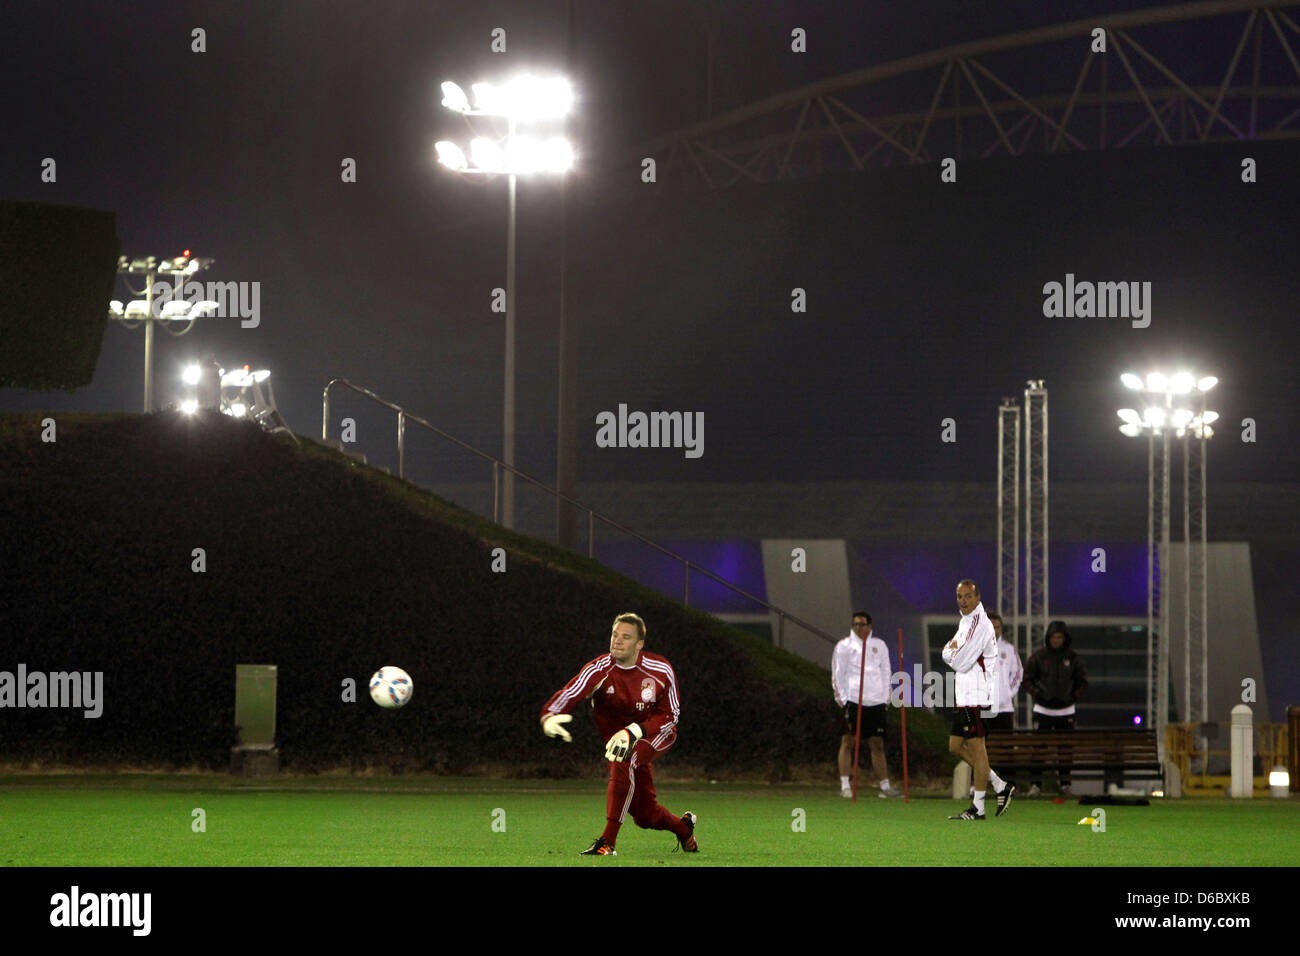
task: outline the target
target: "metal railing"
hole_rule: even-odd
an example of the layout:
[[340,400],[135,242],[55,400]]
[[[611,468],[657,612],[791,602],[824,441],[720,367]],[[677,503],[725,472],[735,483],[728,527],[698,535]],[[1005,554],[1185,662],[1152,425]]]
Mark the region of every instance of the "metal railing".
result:
[[500,479],[502,468],[535,486],[558,500],[588,514],[587,556],[594,560],[596,521],[638,541],[681,564],[683,569],[683,606],[690,607],[690,579],[693,572],[704,576],[778,616],[774,643],[777,648],[783,647],[786,620],[834,645],[838,641],[836,637],[790,613],[761,599],[709,570],[660,545],[613,519],[581,503],[534,477],[469,444],[367,389],[342,378],[336,378],[326,385],[323,392],[322,441],[327,442],[330,406],[330,390],[336,385],[348,388],[397,413],[398,477],[405,480],[405,437],[407,423],[416,424],[491,464],[493,489],[493,521],[500,525]]

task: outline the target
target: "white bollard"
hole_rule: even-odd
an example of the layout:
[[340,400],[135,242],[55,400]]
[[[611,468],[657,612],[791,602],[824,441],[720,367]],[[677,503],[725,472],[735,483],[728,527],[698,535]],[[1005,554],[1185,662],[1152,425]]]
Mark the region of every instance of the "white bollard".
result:
[[952,793],[953,800],[970,800],[970,788],[972,784],[972,768],[963,760],[959,760],[954,770]]
[[1236,798],[1253,798],[1253,717],[1251,708],[1243,703],[1232,708],[1230,737],[1231,757],[1231,780],[1229,796]]

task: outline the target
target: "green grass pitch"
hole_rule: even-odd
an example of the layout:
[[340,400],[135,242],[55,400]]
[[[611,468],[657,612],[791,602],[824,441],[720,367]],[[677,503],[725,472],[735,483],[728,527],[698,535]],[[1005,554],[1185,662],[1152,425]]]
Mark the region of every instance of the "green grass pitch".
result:
[[[624,825],[615,858],[578,857],[603,827],[604,788],[598,781],[536,781],[419,777],[287,777],[261,782],[216,775],[26,775],[0,776],[0,865],[7,866],[688,866],[941,866],[945,865],[1224,866],[1295,865],[1294,849],[1279,837],[1296,825],[1300,804],[1293,800],[1202,798],[1106,809],[1105,833],[1077,824],[1094,806],[1017,798],[1006,816],[977,824],[947,821],[964,804],[938,794],[916,796],[909,802],[880,799],[869,789],[855,803],[840,798],[833,784],[825,787],[657,782],[659,798],[674,812],[691,809],[699,815],[699,855],[672,854],[675,837]],[[202,809],[205,831],[194,832],[195,809]]]

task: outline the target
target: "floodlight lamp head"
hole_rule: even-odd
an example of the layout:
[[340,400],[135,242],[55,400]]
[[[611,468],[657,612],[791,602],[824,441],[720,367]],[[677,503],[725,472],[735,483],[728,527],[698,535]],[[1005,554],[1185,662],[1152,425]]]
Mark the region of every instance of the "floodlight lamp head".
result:
[[463,151],[459,146],[449,141],[438,141],[435,145],[438,162],[457,172],[465,171],[468,167],[468,162]]
[[441,90],[443,94],[441,105],[455,112],[468,113],[471,109],[469,101],[462,88],[456,83],[449,81],[444,81],[441,85]]

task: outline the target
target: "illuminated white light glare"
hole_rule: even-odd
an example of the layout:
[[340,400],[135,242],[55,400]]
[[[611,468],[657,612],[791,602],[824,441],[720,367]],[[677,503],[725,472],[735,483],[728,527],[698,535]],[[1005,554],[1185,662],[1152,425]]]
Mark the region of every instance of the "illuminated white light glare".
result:
[[1144,419],[1148,425],[1158,428],[1163,426],[1166,420],[1166,413],[1164,409],[1158,406],[1148,406],[1144,411]]
[[499,90],[494,84],[483,82],[471,84],[474,97],[476,111],[496,115],[506,115],[502,110],[503,101]]
[[1136,425],[1140,425],[1142,421],[1141,415],[1136,410],[1129,408],[1118,409],[1117,414],[1123,422]]
[[529,173],[538,171],[542,167],[543,159],[542,147],[535,138],[527,136],[516,136],[507,141],[507,155],[509,159],[510,172],[519,173]]
[[247,413],[247,407],[244,403],[238,402],[230,404],[230,412],[233,417],[240,418],[245,417]]
[[1173,427],[1177,429],[1183,429],[1194,419],[1194,414],[1190,409],[1181,408],[1174,411],[1171,420]]
[[471,108],[468,98],[460,86],[452,81],[445,81],[440,84],[443,95],[441,105],[456,112],[468,112]]
[[505,162],[501,149],[493,140],[482,137],[472,139],[470,146],[470,155],[475,166],[486,171],[499,171],[503,169]]
[[213,312],[219,308],[219,303],[211,300],[203,300],[195,303],[190,313],[192,317]]
[[1176,394],[1185,394],[1193,390],[1196,381],[1192,374],[1187,372],[1179,372],[1174,375],[1170,382],[1170,388]]
[[252,378],[255,383],[260,383],[266,380],[271,374],[269,370],[259,370],[252,373]]
[[1290,778],[1288,770],[1283,766],[1277,765],[1270,771],[1268,780],[1272,798],[1287,798],[1290,787]]
[[123,303],[119,300],[112,300],[110,303],[110,310],[111,314],[118,316],[122,315],[124,311]]
[[1220,416],[1216,411],[1206,411],[1200,420],[1206,425],[1208,425],[1218,420]]
[[574,156],[571,144],[564,137],[553,137],[547,141],[543,147],[544,158],[543,163],[547,171],[560,173],[569,171],[573,167]]
[[162,310],[161,317],[165,319],[182,319],[186,318],[190,309],[190,303],[185,301],[173,301],[165,303]]
[[253,377],[245,368],[237,368],[222,374],[221,383],[222,387],[227,387],[244,388],[253,383]]
[[1210,390],[1216,386],[1218,382],[1217,376],[1205,376],[1196,383],[1196,386],[1199,391],[1206,392]]
[[1131,423],[1126,423],[1118,427],[1121,433],[1128,437],[1136,437],[1141,434],[1142,429],[1139,425]]
[[1121,382],[1127,387],[1134,390],[1142,390],[1144,387],[1144,382],[1140,377],[1133,373],[1129,372],[1121,375]]
[[198,384],[200,377],[200,368],[196,363],[185,367],[182,373],[182,379],[185,384],[193,386]]
[[449,141],[438,141],[435,145],[438,161],[444,165],[456,171],[463,171],[469,166],[464,153],[456,144]]
[[1166,376],[1162,373],[1156,372],[1148,373],[1146,380],[1146,390],[1154,392],[1166,392],[1168,385],[1168,381]]
[[133,300],[127,305],[125,313],[127,318],[147,318],[149,315],[149,306],[147,300]]
[[194,399],[189,399],[182,402],[180,406],[181,411],[185,414],[194,414],[198,408],[198,402]]

